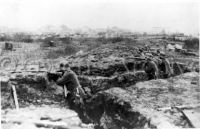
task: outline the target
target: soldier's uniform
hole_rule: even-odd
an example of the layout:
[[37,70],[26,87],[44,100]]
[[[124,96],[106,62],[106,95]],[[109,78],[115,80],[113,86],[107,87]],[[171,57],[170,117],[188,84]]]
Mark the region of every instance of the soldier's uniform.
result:
[[170,66],[169,60],[163,57],[161,57],[162,61],[161,65],[160,63],[161,72],[163,72],[163,77],[166,78],[170,77],[172,73],[172,70]]
[[71,70],[67,70],[69,71],[65,71],[64,76],[63,74],[62,78],[59,78],[56,83],[61,86],[66,85],[67,88],[69,92],[67,96],[68,104],[69,104],[69,108],[73,109],[74,110],[78,113],[79,117],[83,119],[87,117],[87,116],[84,109],[85,109],[84,103],[84,99],[86,95],[80,84],[76,74]]
[[84,97],[85,94],[84,91],[81,86],[78,79],[76,74],[71,70],[69,71],[65,71],[64,75],[60,78],[58,79],[56,83],[59,85],[64,86],[62,85],[66,85],[67,88],[70,93],[70,96],[73,97],[69,99],[74,99],[75,95],[76,96]]
[[157,79],[158,75],[158,69],[156,63],[154,61],[150,61],[150,60],[146,62],[144,66],[144,70],[147,74],[148,78],[148,80],[155,79]]
[[139,49],[139,53],[138,51],[140,57],[145,57],[144,51],[141,49]]
[[149,45],[145,45],[143,49],[145,51],[149,52],[150,50],[150,46]]

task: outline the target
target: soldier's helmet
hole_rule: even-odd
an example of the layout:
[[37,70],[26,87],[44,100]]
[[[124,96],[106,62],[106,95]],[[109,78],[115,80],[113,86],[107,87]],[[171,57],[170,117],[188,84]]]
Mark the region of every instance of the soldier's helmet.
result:
[[151,61],[153,59],[149,57],[148,56],[147,61]]
[[165,54],[161,52],[160,55],[160,56],[165,57],[166,57],[166,54]]
[[144,51],[140,48],[139,51],[140,53]]
[[160,49],[157,49],[157,53],[161,53]]
[[64,63],[60,63],[60,67],[64,67]]
[[145,59],[147,61],[151,61],[151,58],[146,56]]
[[164,55],[160,55],[160,59],[166,59],[166,56]]
[[60,68],[65,68],[63,67],[67,68],[70,67],[69,63],[66,61],[64,61],[60,63]]
[[64,64],[65,68],[69,68],[70,66],[68,62],[67,62]]

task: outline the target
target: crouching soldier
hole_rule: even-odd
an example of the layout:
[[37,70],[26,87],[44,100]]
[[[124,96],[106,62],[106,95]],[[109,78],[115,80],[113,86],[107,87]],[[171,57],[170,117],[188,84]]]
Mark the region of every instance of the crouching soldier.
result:
[[147,75],[148,79],[149,80],[153,79],[157,79],[158,77],[158,68],[155,62],[153,61],[149,58],[147,58],[145,63],[143,67],[143,68]]

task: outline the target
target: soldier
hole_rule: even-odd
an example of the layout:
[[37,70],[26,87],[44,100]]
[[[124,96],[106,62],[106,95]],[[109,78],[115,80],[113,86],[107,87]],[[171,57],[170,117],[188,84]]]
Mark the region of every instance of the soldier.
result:
[[152,58],[147,58],[146,60],[146,64],[145,62],[143,69],[144,67],[144,70],[146,73],[148,77],[148,80],[155,79],[159,78],[158,77],[158,68],[155,62],[150,59]]
[[159,55],[161,54],[160,49],[157,49],[157,56],[161,56]]
[[69,102],[69,107],[77,112],[80,118],[85,120],[86,123],[89,119],[90,118],[86,119],[87,116],[85,111],[84,100],[86,96],[86,95],[80,84],[77,76],[70,68],[68,63],[67,62],[64,66],[64,71],[65,69],[64,75],[56,81],[56,85],[57,84],[61,86],[66,85],[67,89],[69,92],[67,96],[68,104]]
[[145,49],[143,50],[149,52],[150,50],[150,46],[149,45],[145,45],[143,49]]
[[160,58],[162,61],[160,65],[160,70],[163,76],[163,78],[167,78],[171,76],[172,74],[172,70],[170,66],[169,60],[167,59],[162,55],[161,57],[160,55]]
[[80,84],[77,76],[70,68],[68,63],[67,62],[64,66],[64,72],[63,76],[56,81],[56,84],[61,86],[66,85],[67,89],[69,92],[67,96],[67,98],[68,98],[70,102],[76,102],[80,100],[80,102],[84,100],[83,99],[85,95],[85,93]]
[[138,52],[141,57],[145,57],[144,51],[141,49],[139,49],[139,52]]

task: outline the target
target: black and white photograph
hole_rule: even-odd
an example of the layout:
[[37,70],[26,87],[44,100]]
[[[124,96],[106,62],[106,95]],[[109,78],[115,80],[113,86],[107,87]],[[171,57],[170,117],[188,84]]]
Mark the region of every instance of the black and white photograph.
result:
[[200,14],[200,2],[197,0],[0,0],[0,77],[1,99],[1,129],[188,129],[192,128],[196,129],[200,129],[200,101],[199,62]]

